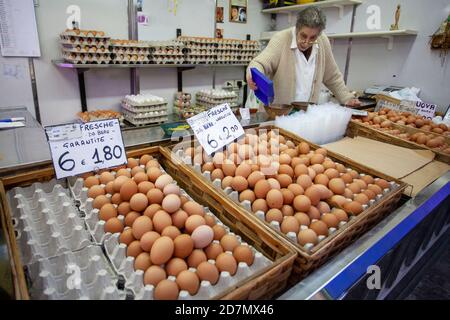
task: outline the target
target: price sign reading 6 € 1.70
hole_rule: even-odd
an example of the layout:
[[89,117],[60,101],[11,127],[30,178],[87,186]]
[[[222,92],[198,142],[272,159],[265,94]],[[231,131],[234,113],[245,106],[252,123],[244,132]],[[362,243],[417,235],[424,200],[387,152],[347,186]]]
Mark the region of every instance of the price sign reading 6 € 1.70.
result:
[[78,123],[54,126],[45,127],[47,138],[49,144],[56,175],[58,179],[101,169],[119,166],[127,163],[126,153],[123,144],[122,136],[118,119],[108,119],[110,120],[95,121],[82,124]]
[[235,140],[239,138],[245,133],[241,125],[227,103],[225,103],[187,119],[188,124],[190,125],[196,137],[209,156],[210,155]]

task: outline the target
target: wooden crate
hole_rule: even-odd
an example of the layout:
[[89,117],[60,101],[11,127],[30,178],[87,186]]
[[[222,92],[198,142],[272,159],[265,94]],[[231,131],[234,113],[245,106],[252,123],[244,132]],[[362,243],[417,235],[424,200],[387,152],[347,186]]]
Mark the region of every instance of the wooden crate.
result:
[[[223,299],[270,299],[285,289],[293,269],[293,264],[297,254],[293,249],[260,224],[254,225],[252,220],[242,216],[239,209],[232,203],[228,203],[220,199],[214,200],[216,196],[204,188],[202,183],[192,173],[171,160],[170,155],[160,147],[149,147],[127,152],[128,157],[138,157],[144,154],[149,154],[158,159],[163,167],[194,200],[206,206],[225,224],[236,234],[241,236],[243,241],[254,247],[274,263],[270,266],[235,285],[218,298]],[[8,205],[5,191],[18,186],[27,186],[35,182],[48,181],[55,177],[53,168],[44,169],[5,178],[0,180],[0,193],[1,199],[0,214],[3,231],[7,236],[11,267],[13,271],[13,279],[16,299],[29,299],[28,290],[11,219],[11,215]]]
[[[428,147],[424,145],[413,142],[408,140],[402,139],[396,136],[376,129],[368,125],[365,125],[359,122],[352,120],[347,128],[346,136],[352,137],[360,136],[387,143],[411,149],[416,149],[429,150],[435,153],[435,160],[441,161],[448,164],[450,163],[450,155],[434,149]],[[407,132],[411,133],[422,132],[417,129],[410,127],[406,129],[402,126],[395,124],[391,128],[398,129],[403,132]],[[450,138],[446,137],[446,142],[450,144]],[[427,133],[437,137],[442,135]]]
[[[179,166],[190,172],[190,176],[197,181],[202,182],[204,190],[209,189],[210,193],[214,193],[214,198],[235,208],[242,217],[255,225],[260,224],[272,232],[280,239],[294,248],[298,255],[294,264],[294,271],[290,279],[290,283],[293,284],[304,278],[310,273],[322,265],[331,258],[396,209],[404,191],[407,186],[404,182],[367,167],[341,155],[328,151],[328,157],[362,173],[364,173],[390,181],[394,181],[400,186],[385,196],[382,201],[369,208],[350,221],[343,227],[339,228],[335,233],[322,241],[309,252],[299,245],[294,243],[284,234],[275,230],[266,222],[261,220],[254,214],[235,202],[220,188],[215,187],[212,182],[198,173],[191,166],[184,164],[180,158],[177,162]],[[269,131],[273,129],[279,130],[280,134],[298,144],[301,142],[307,142],[312,150],[320,148],[320,146],[303,139],[294,134],[273,126],[266,126],[255,129]],[[193,148],[197,142],[191,141],[189,144]],[[166,152],[171,152],[170,147]],[[173,144],[171,148],[176,147]]]

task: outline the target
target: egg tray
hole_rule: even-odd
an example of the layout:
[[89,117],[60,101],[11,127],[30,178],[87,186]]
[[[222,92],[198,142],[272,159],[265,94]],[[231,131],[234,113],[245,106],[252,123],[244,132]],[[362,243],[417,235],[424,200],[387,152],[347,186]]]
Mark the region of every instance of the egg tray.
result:
[[99,47],[90,45],[91,46],[85,46],[68,44],[64,44],[62,47],[62,51],[65,52],[86,53],[111,53],[111,52],[108,47],[103,46]]
[[138,120],[145,119],[151,119],[151,118],[167,116],[167,110],[166,108],[159,111],[139,112],[131,112],[125,109],[122,109],[125,119],[131,118],[134,119]]
[[173,105],[174,107],[183,108],[189,108],[191,107],[191,103],[192,102],[188,101],[185,102],[180,100],[178,101],[174,101]]
[[113,45],[112,44],[111,49],[114,54],[118,54],[145,55],[147,56],[150,55],[150,48],[146,47],[131,47],[117,46]]
[[70,45],[78,46],[76,45],[85,46],[90,46],[105,47],[110,47],[110,41],[107,39],[96,39],[88,38],[86,39],[79,38],[75,39],[62,39],[58,42],[63,46]]
[[185,58],[180,56],[174,57],[164,57],[158,56],[160,57],[153,57],[151,58],[151,62],[154,64],[169,64],[180,65],[185,63],[186,62]]
[[148,64],[150,63],[150,59],[145,55],[141,55],[139,56],[135,55],[131,56],[115,55],[111,61],[112,64]]
[[[144,271],[134,269],[134,257],[126,257],[127,245],[119,242],[119,233],[114,234],[106,233],[104,240],[104,246],[106,254],[110,260],[116,272],[125,278],[125,288],[134,293],[134,299],[139,300],[153,300],[154,285],[144,285]],[[212,285],[209,281],[202,281],[198,292],[193,296],[184,290],[180,291],[178,299],[183,300],[198,300],[213,299],[219,296],[238,283],[255,274],[267,267],[271,265],[271,261],[251,247],[255,257],[254,263],[250,266],[243,262],[239,263],[237,271],[235,275],[231,276],[229,272],[221,272],[219,280],[216,285]],[[209,211],[208,207],[204,207],[206,214],[211,216],[231,234],[234,235],[227,226],[223,225],[221,221]],[[181,195],[186,196],[190,201],[194,200],[183,190],[181,190]],[[172,281],[177,280],[173,275],[167,278]],[[236,235],[236,237],[241,243],[245,245],[240,237]],[[196,268],[189,268],[190,271],[196,272]],[[213,259],[208,261],[215,264]],[[225,253],[232,254],[230,251]]]
[[192,97],[193,96],[189,93],[180,92],[176,92],[174,95],[174,99],[177,100],[186,101],[190,101]]
[[63,55],[64,60],[73,64],[108,64],[110,63],[112,59],[110,54],[98,54],[100,53],[92,54],[87,54],[87,56],[86,57],[84,53],[66,53],[66,51]]
[[[210,109],[218,105],[217,103],[211,103],[197,102],[196,104],[197,106],[206,110]],[[236,108],[240,106],[240,105],[238,102],[225,102],[228,103],[231,109]],[[226,103],[224,102],[223,102],[219,104],[221,104]]]
[[[262,211],[253,212],[251,206],[251,202],[247,200],[241,201],[239,199],[239,193],[230,187],[223,188],[221,179],[215,179],[212,183],[216,188],[220,189],[232,199],[235,203],[239,204],[248,211],[251,212],[262,221],[266,223],[265,217],[265,213]],[[348,222],[342,221],[339,224],[338,228],[328,228],[328,236],[330,236],[340,229],[346,226],[346,224],[356,218],[356,216],[350,214]],[[193,164],[194,170],[211,182],[211,172],[207,171],[202,172],[201,165],[197,164]],[[365,210],[377,204],[378,202],[383,200],[383,195],[378,195],[375,200],[370,200],[369,205],[363,205],[363,209]],[[290,232],[284,235],[295,245],[299,245],[298,242],[297,236],[294,232]],[[186,163],[192,165],[192,161],[190,157],[185,157],[182,150],[178,150],[176,155]],[[276,220],[271,222],[267,222],[273,229],[281,233],[280,223]],[[392,190],[394,190],[400,186],[394,182],[391,182],[389,189],[382,190],[384,194],[388,194]],[[303,246],[303,249],[309,252],[314,248],[314,243],[308,243]],[[317,245],[328,237],[327,236],[319,235]],[[307,229],[307,226],[301,226],[301,230]],[[334,204],[328,203],[332,209]],[[316,219],[312,219],[311,223],[318,220]],[[333,207],[341,209],[338,205]],[[348,169],[349,173],[352,169]],[[364,177],[364,174],[360,175]]]
[[237,102],[237,98],[232,98],[214,99],[201,97],[197,97],[196,100],[197,104],[216,105],[227,103],[232,104]]
[[98,37],[102,38],[105,37],[105,32],[96,30],[90,30],[72,29],[67,29],[59,35],[64,36],[87,37]]
[[125,120],[136,126],[143,126],[149,124],[153,124],[162,123],[168,121],[168,117],[166,116],[157,117],[143,118],[136,118],[125,115]]
[[15,188],[7,192],[9,201],[12,223],[20,249],[21,261],[26,265],[31,263],[41,258],[46,258],[56,256],[64,252],[78,250],[92,243],[91,242],[85,229],[83,221],[79,217],[77,209],[69,196],[67,191],[54,181],[50,181],[46,187],[53,186],[53,190],[47,193],[39,187],[43,184],[36,184],[22,191],[22,188]]
[[[377,198],[375,202],[365,208],[365,210],[357,216],[352,218],[345,224],[341,224],[338,229],[333,231],[330,236],[323,238],[321,242],[314,246],[308,245],[304,247],[294,243],[288,236],[280,232],[275,232],[284,241],[288,241],[296,251],[298,255],[294,264],[294,271],[290,280],[291,283],[296,283],[305,277],[311,272],[323,264],[340,251],[396,209],[397,205],[406,186],[403,182],[355,162],[338,154],[328,151],[328,156],[333,159],[343,164],[360,172],[384,179],[391,182],[389,190],[383,190],[383,198]],[[275,126],[265,126],[257,129],[258,131],[265,130],[268,132],[273,129],[278,130],[279,134],[292,141],[297,145],[301,142],[305,142],[309,144],[312,150],[314,150],[321,147]],[[224,196],[234,202],[236,202],[236,194],[233,199],[220,188],[193,168],[193,166],[188,166],[194,174],[200,175],[205,182],[205,186],[209,186],[213,190],[220,190]],[[248,210],[248,204],[239,204],[245,214],[250,215],[274,231],[274,228],[270,224],[260,219],[250,210]],[[179,152],[177,158],[181,160],[181,155]],[[177,145],[177,150],[183,146]]]
[[112,269],[102,250],[99,246],[90,245],[76,252],[67,252],[55,257],[45,259],[41,259],[27,266],[25,269],[31,299],[40,300],[124,300],[128,297],[126,292],[117,288],[122,286],[118,283],[123,282]]
[[[128,96],[123,99],[122,102],[134,107],[141,107],[158,106],[162,106],[167,104],[166,100],[162,98],[150,95],[149,94],[150,99],[146,99],[145,101],[140,102]],[[137,95],[141,97],[147,96],[145,95]],[[153,99],[155,101],[150,101]]]
[[130,105],[127,103],[123,102],[121,106],[122,108],[127,110],[133,113],[149,113],[156,112],[167,111],[167,106],[166,104],[162,105],[146,106],[134,106]]

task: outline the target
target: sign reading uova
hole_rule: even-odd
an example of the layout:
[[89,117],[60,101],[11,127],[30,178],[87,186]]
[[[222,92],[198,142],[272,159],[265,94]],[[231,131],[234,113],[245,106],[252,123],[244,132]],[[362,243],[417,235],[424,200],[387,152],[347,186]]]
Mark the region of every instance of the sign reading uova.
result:
[[435,104],[431,104],[418,101],[409,101],[403,100],[398,104],[383,100],[380,100],[377,105],[375,111],[378,111],[382,108],[386,108],[402,112],[409,112],[415,114],[420,115],[428,119],[433,119],[435,116],[437,105]]
[[57,178],[59,179],[101,169],[119,166],[127,163],[126,155],[123,143],[122,135],[118,118],[109,120],[95,121],[82,124],[78,123],[44,127],[45,129]]
[[232,111],[227,103],[220,105],[212,108],[188,119],[187,121],[201,145],[209,156],[210,155],[215,152],[244,135],[244,131],[240,123]]

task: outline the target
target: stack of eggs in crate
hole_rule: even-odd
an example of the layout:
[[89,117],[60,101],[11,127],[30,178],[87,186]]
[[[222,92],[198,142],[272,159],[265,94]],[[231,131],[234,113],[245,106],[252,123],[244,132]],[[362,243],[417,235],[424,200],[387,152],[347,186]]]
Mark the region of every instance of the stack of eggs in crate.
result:
[[149,94],[141,94],[137,95],[127,95],[122,102],[122,112],[125,119],[126,120],[134,125],[144,125],[152,123],[158,123],[162,122],[167,121],[167,103],[165,99],[160,97]]
[[130,40],[112,40],[111,44],[114,55],[113,63],[118,64],[135,64],[139,63],[142,64],[146,64],[150,62],[149,57],[150,51],[150,47],[149,43],[144,41]]
[[110,43],[110,38],[105,36],[104,31],[84,30],[80,30],[78,29],[70,30],[69,29],[60,34],[60,43],[62,46],[63,57],[65,61],[75,64],[109,64],[111,60],[111,53],[109,49]]

